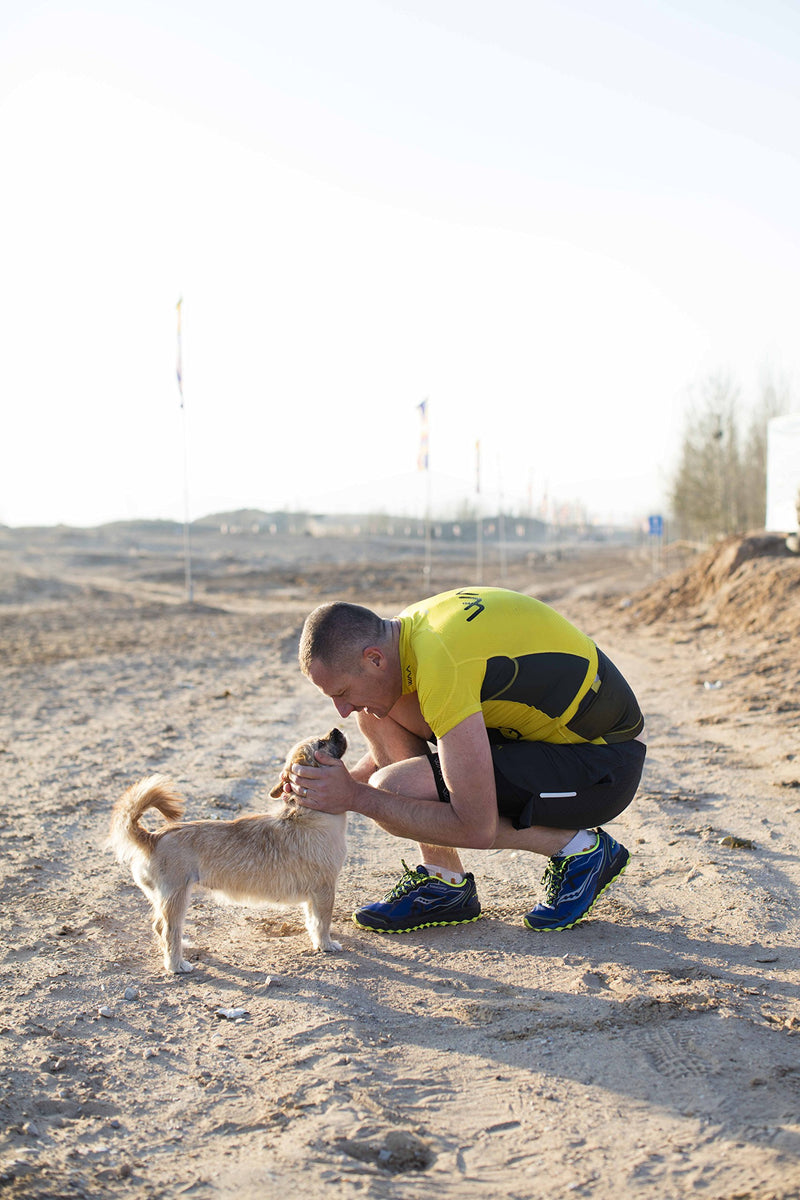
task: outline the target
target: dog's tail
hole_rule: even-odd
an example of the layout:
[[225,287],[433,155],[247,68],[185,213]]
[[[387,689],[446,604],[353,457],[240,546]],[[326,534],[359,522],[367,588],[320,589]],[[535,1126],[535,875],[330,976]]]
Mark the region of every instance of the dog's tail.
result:
[[139,852],[150,858],[158,836],[147,830],[141,823],[140,818],[147,809],[155,808],[169,821],[181,820],[184,808],[184,799],[175,791],[174,784],[167,776],[156,774],[143,779],[130,787],[115,804],[112,814],[108,843],[121,863],[129,863]]

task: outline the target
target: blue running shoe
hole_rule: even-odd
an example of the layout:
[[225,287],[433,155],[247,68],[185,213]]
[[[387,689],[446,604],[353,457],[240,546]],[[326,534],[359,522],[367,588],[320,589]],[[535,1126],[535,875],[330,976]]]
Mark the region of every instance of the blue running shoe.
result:
[[598,897],[624,872],[630,857],[628,850],[601,829],[596,829],[597,841],[593,848],[571,856],[550,858],[543,877],[546,898],[545,903],[537,904],[524,919],[525,926],[536,931],[556,931],[570,928],[585,918],[591,911]]
[[404,874],[382,901],[370,904],[352,913],[353,921],[362,928],[383,933],[401,933],[434,926],[473,922],[482,915],[473,874],[467,873],[460,884],[453,884],[431,875],[423,865],[412,871],[402,859]]

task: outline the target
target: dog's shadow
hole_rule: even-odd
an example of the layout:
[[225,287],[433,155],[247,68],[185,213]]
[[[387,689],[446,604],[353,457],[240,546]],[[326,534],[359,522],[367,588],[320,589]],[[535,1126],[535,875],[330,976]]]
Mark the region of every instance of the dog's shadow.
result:
[[[317,970],[328,962],[347,957],[349,947],[345,945],[340,953],[327,953],[316,951],[310,946],[306,930],[299,914],[289,911],[272,921],[263,918],[263,927],[253,930],[253,941],[248,947],[250,953],[247,961],[242,961],[242,945],[229,957],[216,946],[213,925],[206,929],[188,929],[183,952],[193,968],[189,973],[162,974],[158,977],[163,983],[189,987],[194,983],[211,984],[225,991],[246,992],[253,995],[261,995],[268,989],[277,996],[283,988],[292,991],[294,982],[306,978],[310,968]],[[279,954],[271,955],[270,948],[274,942],[288,943]],[[281,927],[273,932],[264,925]]]

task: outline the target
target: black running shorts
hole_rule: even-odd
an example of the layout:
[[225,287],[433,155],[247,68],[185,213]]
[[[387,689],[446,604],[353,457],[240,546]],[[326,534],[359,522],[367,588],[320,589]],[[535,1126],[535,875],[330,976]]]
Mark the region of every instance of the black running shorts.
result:
[[[536,825],[569,830],[596,826],[613,820],[632,802],[641,779],[646,751],[645,744],[635,740],[607,745],[589,743],[565,744],[525,741],[509,742],[495,739],[496,731],[489,730],[499,811],[517,830]],[[429,754],[440,800],[449,802],[450,797],[443,779],[436,751]]]

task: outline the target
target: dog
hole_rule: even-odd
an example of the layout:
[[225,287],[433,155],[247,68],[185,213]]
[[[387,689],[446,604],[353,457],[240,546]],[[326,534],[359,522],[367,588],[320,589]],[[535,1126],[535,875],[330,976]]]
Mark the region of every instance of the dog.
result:
[[[194,887],[204,887],[227,901],[303,906],[306,928],[315,951],[338,952],[342,946],[329,936],[336,884],[346,856],[346,816],[326,814],[302,807],[293,795],[283,790],[283,776],[269,794],[284,801],[279,812],[248,815],[227,821],[204,820],[181,822],[185,803],[167,776],[153,775],[131,786],[114,805],[108,842],[118,861],[130,867],[134,879],[153,907],[153,928],[163,952],[165,971],[179,974],[191,972],[193,966],[182,957],[184,919]],[[345,735],[336,727],[323,736],[300,741],[286,757],[284,773],[295,763],[317,766],[315,751],[320,750],[340,759],[348,748]],[[170,823],[153,833],[140,824],[143,813],[153,807]]]

